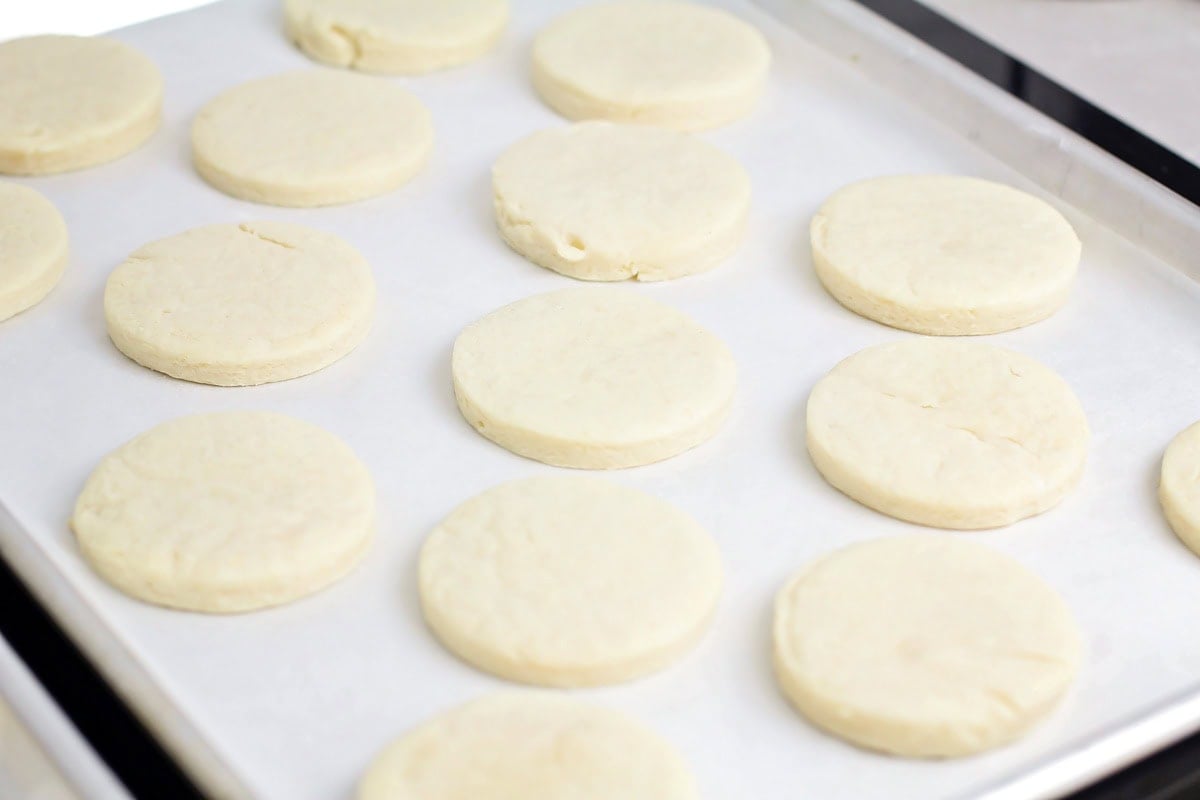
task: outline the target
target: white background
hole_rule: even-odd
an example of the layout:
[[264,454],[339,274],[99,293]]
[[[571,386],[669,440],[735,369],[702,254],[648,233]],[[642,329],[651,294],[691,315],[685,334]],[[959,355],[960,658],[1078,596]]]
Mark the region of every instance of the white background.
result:
[[207,0],[4,0],[0,14],[0,40],[43,33],[90,35],[133,24],[140,21],[199,6]]

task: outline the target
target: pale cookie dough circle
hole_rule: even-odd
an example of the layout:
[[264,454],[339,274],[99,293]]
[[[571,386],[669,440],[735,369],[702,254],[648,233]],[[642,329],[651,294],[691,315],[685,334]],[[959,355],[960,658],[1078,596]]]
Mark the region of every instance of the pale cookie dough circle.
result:
[[14,183],[0,182],[0,321],[5,320],[35,305],[47,296],[61,278],[68,259],[68,233],[64,220],[51,202],[34,190]]
[[368,470],[339,438],[308,423],[274,413],[237,411],[184,417],[157,426],[108,455],[90,476],[78,500],[71,523],[84,557],[101,576],[130,596],[165,606],[207,612],[242,612],[281,604],[316,592],[347,574],[368,550],[374,531],[374,488]]
[[1076,274],[1082,244],[1066,219],[1046,201],[1004,185],[967,177],[928,175],[884,177],[852,184],[833,194],[811,221],[811,243],[816,273],[832,296],[853,312],[893,327],[932,335],[972,335],[1007,331],[1042,320],[1064,305]]
[[1200,555],[1200,423],[1196,423],[1178,434],[1169,445],[1162,461],[1159,496],[1166,518],[1179,539],[1196,553]]
[[369,72],[395,74],[420,74],[465,63],[482,55],[493,47],[503,31],[508,19],[508,0],[323,0],[284,0],[284,12],[287,35],[300,49],[318,61]]
[[754,27],[721,10],[680,2],[611,2],[588,6],[564,14],[544,29],[534,41],[532,72],[534,88],[548,105],[569,119],[603,119],[650,124],[683,130],[697,130],[717,127],[749,114],[763,92],[771,55],[765,39]]
[[955,529],[976,529],[1002,526],[1045,511],[1058,503],[1079,482],[1086,461],[1089,433],[1083,410],[1069,386],[1054,371],[1021,354],[974,341],[914,338],[868,348],[842,361],[813,388],[807,407],[807,442],[814,464],[831,485],[863,504],[897,518],[931,526]]
[[352,351],[366,336],[373,320],[375,289],[370,267],[361,254],[339,237],[289,223],[264,221],[204,226],[143,246],[113,271],[106,284],[104,307],[109,336],[120,351],[143,366],[185,380],[224,386],[245,386],[290,379],[322,369]]
[[493,190],[496,219],[503,238],[515,250],[537,264],[575,278],[604,281],[635,279],[645,281],[666,280],[709,270],[733,252],[743,236],[751,195],[749,178],[735,159],[703,141],[681,133],[651,127],[587,121],[564,129],[539,132],[510,147],[493,166]]
[[387,193],[411,179],[425,163],[434,144],[430,114],[413,95],[384,79],[326,69],[314,69],[281,74],[248,82],[224,92],[199,111],[192,128],[193,161],[199,174],[217,189],[238,198],[280,206],[307,207],[343,203]]
[[721,427],[731,407],[736,383],[736,364],[724,343],[684,313],[626,290],[593,287],[555,291],[530,297],[504,307],[468,326],[456,340],[452,355],[452,374],[457,402],[466,420],[488,439],[517,454],[558,466],[592,469],[622,468],[661,461],[706,441]]
[[433,718],[388,746],[375,758],[359,785],[358,800],[483,800],[487,798],[539,800],[698,800],[698,791],[686,763],[670,744],[623,713],[580,703],[555,694],[527,692],[490,695]]
[[55,173],[106,163],[130,152],[146,141],[160,126],[163,89],[162,78],[155,64],[132,47],[109,38],[46,35],[11,40],[0,44],[0,173],[31,175]]
[[557,476],[519,480],[497,486],[461,504],[433,531],[422,549],[419,567],[420,596],[425,619],[441,641],[467,662],[507,679],[546,686],[577,687],[621,682],[662,669],[692,648],[707,628],[721,593],[722,571],[717,544],[694,519],[661,499],[593,477]]
[[944,535],[918,534],[857,544],[829,554],[804,568],[777,596],[774,624],[774,657],[777,679],[791,703],[814,724],[859,746],[909,757],[953,757],[979,752],[1014,740],[1050,712],[1072,683],[1081,657],[1081,637],[1069,609],[1051,588],[1019,563],[980,544]]

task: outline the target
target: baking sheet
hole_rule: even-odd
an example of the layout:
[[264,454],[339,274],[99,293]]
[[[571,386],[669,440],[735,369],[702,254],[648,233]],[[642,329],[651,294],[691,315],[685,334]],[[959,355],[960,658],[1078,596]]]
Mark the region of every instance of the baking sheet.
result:
[[[447,361],[459,328],[505,302],[574,282],[529,264],[503,246],[493,228],[488,167],[509,142],[540,128],[562,124],[529,89],[525,64],[532,34],[575,2],[514,2],[514,23],[497,51],[471,66],[402,82],[430,106],[440,138],[431,164],[413,183],[383,198],[319,211],[277,209],[235,201],[206,186],[188,167],[189,119],[205,100],[236,82],[310,64],[282,39],[275,0],[240,0],[153,22],[115,34],[154,57],[166,75],[166,123],[149,145],[121,161],[82,173],[25,181],[56,201],[71,229],[73,257],[63,282],[42,305],[0,326],[0,495],[12,518],[0,513],[4,552],[192,772],[213,794],[294,800],[348,798],[363,767],[385,742],[430,715],[505,684],[455,661],[422,626],[416,599],[414,559],[425,535],[456,503],[502,480],[557,471],[509,454],[475,434],[455,410]],[[1149,711],[1200,691],[1200,645],[1192,612],[1200,601],[1200,561],[1176,541],[1161,518],[1154,494],[1159,457],[1170,437],[1200,416],[1200,286],[1069,209],[1085,246],[1079,281],[1069,305],[1047,322],[988,339],[1033,355],[1058,370],[1079,393],[1094,432],[1089,468],[1081,486],[1057,510],[1000,531],[966,534],[1021,559],[1064,594],[1085,631],[1089,655],[1075,691],[1046,723],[1011,748],[946,763],[905,761],[862,752],[810,728],[780,697],[770,672],[769,625],[773,593],[803,563],[845,543],[918,529],[866,510],[827,487],[811,466],[803,447],[803,406],[810,387],[838,360],[866,346],[907,335],[858,318],[829,299],[811,273],[806,221],[826,195],[850,181],[885,173],[937,171],[978,175],[1030,188],[1019,176],[744,1],[720,2],[765,30],[775,52],[770,89],[754,116],[704,137],[739,157],[752,175],[755,203],[747,239],[733,259],[712,273],[665,284],[627,287],[684,309],[727,340],[741,368],[735,413],[716,439],[674,460],[607,476],[665,497],[700,518],[723,548],[727,591],[710,634],[694,652],[664,673],[626,686],[578,692],[579,697],[628,710],[672,740],[689,757],[706,798],[973,797],[1108,735]],[[75,497],[98,458],[131,437],[175,415],[232,408],[273,409],[318,423],[346,439],[374,472],[380,497],[379,539],[365,563],[350,578],[313,598],[279,609],[236,617],[211,617],[159,609],[125,598],[93,576],[80,559],[66,525]],[[380,296],[376,328],[358,351],[318,374],[283,384],[237,390],[193,385],[146,371],[123,358],[105,338],[100,298],[107,273],[140,244],[199,224],[278,218],[337,232],[359,247],[373,263]],[[1085,758],[1069,779],[1100,771],[1111,756]],[[1177,729],[1199,721],[1187,712]]]
[[0,637],[0,797],[45,800],[130,800],[130,796],[5,640]]

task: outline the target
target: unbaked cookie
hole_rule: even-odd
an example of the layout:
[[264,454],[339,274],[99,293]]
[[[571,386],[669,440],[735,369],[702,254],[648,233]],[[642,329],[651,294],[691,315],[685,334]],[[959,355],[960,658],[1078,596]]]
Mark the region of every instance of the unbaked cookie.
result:
[[0,182],[0,321],[7,319],[43,300],[61,278],[68,259],[68,232],[64,221],[54,205],[37,191],[14,183]]
[[376,73],[417,74],[458,65],[473,60],[492,48],[503,31],[508,19],[508,0],[322,0],[284,0],[284,12],[287,35],[308,55],[322,62]]
[[456,399],[465,418],[484,436],[515,453],[558,466],[594,469],[622,468],[660,461],[702,443],[717,432],[731,408],[736,382],[736,364],[724,343],[685,314],[630,291],[605,286],[562,290],[529,297],[499,309],[467,327],[454,342],[452,372]]
[[400,738],[376,757],[359,785],[358,800],[567,800],[696,800],[699,795],[686,763],[669,743],[621,713],[572,701],[556,694],[527,692],[492,695],[440,715]]
[[683,130],[714,128],[750,114],[764,89],[771,55],[766,40],[754,27],[723,11],[683,2],[606,2],[570,11],[547,26],[534,40],[532,72],[534,88],[548,105],[569,119],[597,118],[656,125]]
[[155,64],[132,47],[110,38],[46,35],[11,40],[0,44],[0,173],[31,175],[55,173],[106,163],[130,152],[147,140],[160,126],[163,89],[161,76]]
[[286,73],[245,83],[223,93],[199,111],[192,128],[193,160],[198,173],[213,186],[234,197],[274,205],[304,207],[343,203],[387,193],[411,179],[425,164],[433,146],[433,129],[429,112],[412,94],[384,79],[327,69],[313,69]]
[[494,208],[499,229],[507,244],[533,262],[569,276],[589,280],[664,280],[709,270],[732,253],[743,235],[750,202],[750,179],[735,159],[710,145],[686,134],[646,126],[588,122],[561,129],[539,132],[510,147],[493,166]]
[[1067,220],[1047,202],[1002,184],[958,176],[920,175],[878,178],[853,184],[833,194],[810,223],[815,272],[832,296],[855,313],[894,327],[934,335],[986,334],[1014,329],[1046,318],[1064,304],[1073,283],[1081,253],[1081,243]]
[[105,289],[104,307],[109,336],[119,349],[137,363],[180,379],[225,386],[243,386],[290,379],[319,370],[351,352],[367,335],[373,318],[375,289],[370,267],[361,254],[339,237],[289,223],[264,221],[203,226],[141,247],[111,273]]
[[441,641],[463,659],[487,671],[512,680],[549,686],[574,687],[621,682],[661,669],[690,649],[705,632],[720,596],[722,581],[720,554],[714,541],[693,518],[651,495],[589,476],[554,476],[518,480],[495,487],[461,504],[433,531],[421,551],[419,582],[424,618]]
[[1200,422],[1184,430],[1173,439],[1167,449],[1162,462],[1159,495],[1164,512],[1172,528],[1181,541],[1196,553],[1200,555]]
[[1089,433],[1084,413],[1074,393],[1056,373],[1027,356],[974,341],[912,338],[868,348],[842,361],[813,388],[807,407],[807,444],[815,466],[833,486],[863,504],[894,517],[936,527],[964,529],[999,527],[1042,512],[1057,504],[1079,481],[1086,461]]
[[374,488],[368,470],[339,438],[308,423],[274,413],[237,411],[184,417],[157,426],[108,455],[90,476],[77,502],[71,524],[85,559],[106,580],[133,597],[165,606],[207,612],[243,612],[281,604],[318,591],[348,573],[367,551],[374,533]]
[[1011,742],[1049,713],[1071,684],[1080,663],[1081,638],[1071,612],[1053,590],[1017,562],[978,543],[944,535],[924,534],[889,538],[850,546],[815,561],[793,578],[777,597],[774,625],[775,668],[779,682],[790,701],[814,724],[856,745],[904,756],[949,757],[970,754]]

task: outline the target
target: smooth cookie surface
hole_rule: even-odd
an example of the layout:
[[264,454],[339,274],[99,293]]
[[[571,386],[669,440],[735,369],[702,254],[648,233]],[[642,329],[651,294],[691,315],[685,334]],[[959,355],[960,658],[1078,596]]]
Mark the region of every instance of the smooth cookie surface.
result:
[[160,126],[163,86],[159,70],[147,57],[124,43],[109,38],[48,35],[16,39],[0,43],[0,173],[31,175],[56,173],[101,164],[127,154],[145,142]]
[[372,197],[394,190],[412,178],[426,162],[433,146],[433,129],[429,112],[412,94],[384,79],[329,69],[312,69],[285,73],[244,83],[224,92],[201,109],[192,126],[193,162],[198,173],[216,189],[238,198],[271,205],[303,207],[331,205]]
[[1082,244],[1066,219],[1046,201],[1004,185],[968,177],[933,175],[883,177],[855,183],[840,190],[828,199],[811,222],[811,243],[816,273],[832,296],[853,312],[893,327],[933,335],[989,334],[1014,329],[1047,318],[1065,303],[1077,271]]
[[64,220],[52,203],[35,190],[14,183],[0,182],[0,322],[35,305],[47,296],[61,278],[68,259],[68,233]]
[[715,609],[722,587],[720,556],[714,541],[694,519],[666,502],[645,493],[589,476],[555,476],[517,480],[492,488],[458,506],[432,533],[422,549],[418,575],[425,620],[445,645],[468,662],[502,677],[534,684],[565,687],[599,685],[627,680],[661,669],[684,654],[702,636]]
[[399,739],[376,757],[360,783],[357,800],[566,800],[696,800],[699,794],[686,764],[672,746],[631,718],[617,712],[576,702],[555,694],[530,692],[492,695],[437,716]]
[[736,383],[736,364],[724,343],[684,313],[627,290],[603,286],[554,291],[524,299],[499,309],[465,328],[454,344],[451,366],[456,397],[463,416],[484,436],[515,453],[554,465],[591,469],[621,468],[660,461],[700,444],[716,433],[731,409]]
[[765,85],[770,59],[769,45],[758,30],[725,11],[683,2],[609,2],[586,6],[564,14],[545,28],[534,41],[532,72],[535,89],[549,106],[571,120],[597,119],[655,125],[682,130],[698,130],[716,127],[748,115],[757,103]]
[[166,422],[131,440],[106,457],[88,478],[70,521],[83,555],[96,572],[126,594],[152,603],[182,609],[222,613],[248,611],[286,603],[322,589],[347,574],[366,553],[374,534],[375,498],[371,475],[346,444],[330,433],[308,423],[275,413],[237,411],[188,416]]
[[1053,590],[1017,562],[978,543],[945,535],[919,534],[877,540],[845,547],[806,566],[780,593],[776,601],[774,635],[776,676],[789,700],[814,724],[857,745],[911,757],[953,757],[997,747],[1018,737],[1051,711],[1074,679],[1081,656],[1081,636],[1070,612]]

